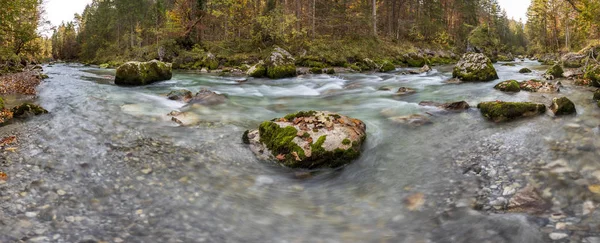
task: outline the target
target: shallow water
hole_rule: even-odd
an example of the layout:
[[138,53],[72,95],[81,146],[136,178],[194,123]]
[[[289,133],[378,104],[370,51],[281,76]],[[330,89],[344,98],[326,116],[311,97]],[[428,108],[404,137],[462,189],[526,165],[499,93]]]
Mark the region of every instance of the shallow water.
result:
[[[88,239],[133,242],[479,242],[542,242],[547,240],[533,220],[525,215],[483,215],[465,208],[451,209],[472,198],[477,190],[477,177],[463,175],[464,167],[474,163],[484,165],[492,164],[532,163],[555,159],[548,141],[569,136],[563,125],[575,123],[595,129],[599,123],[600,109],[594,106],[588,88],[565,85],[559,94],[542,94],[523,92],[508,94],[492,89],[496,83],[509,79],[523,80],[540,77],[545,68],[536,62],[526,61],[511,67],[496,65],[500,80],[482,83],[447,84],[452,66],[440,66],[428,74],[402,75],[400,69],[395,73],[308,75],[282,80],[251,79],[238,84],[240,78],[184,72],[175,73],[172,80],[141,87],[117,87],[112,82],[114,71],[73,65],[58,65],[43,68],[50,77],[39,88],[37,102],[50,111],[49,115],[34,118],[25,123],[19,151],[8,156],[5,169],[11,178],[3,187],[2,195],[13,202],[2,207],[4,241],[19,239],[60,242],[74,242]],[[284,168],[267,161],[259,161],[241,141],[243,131],[257,127],[260,122],[301,110],[328,110],[360,119],[366,123],[368,136],[362,156],[344,168],[306,173]],[[464,100],[473,106],[479,102],[492,100],[549,102],[555,96],[567,96],[577,104],[578,116],[555,118],[549,114],[504,124],[488,123],[474,107],[463,113],[447,113],[436,108],[419,106],[420,101],[428,100],[440,102]],[[187,111],[200,115],[202,123],[184,128],[171,121],[166,114],[174,110],[183,110],[184,103],[167,100],[164,94],[181,87],[195,92],[204,88],[229,96],[226,104],[210,107],[195,107]],[[433,125],[413,127],[392,123],[387,117],[414,114],[429,114]],[[418,193],[424,194],[425,204],[420,209],[410,210],[406,203],[407,198]],[[398,96],[393,93],[401,86],[417,89],[415,94]],[[516,72],[524,66],[537,70],[529,75]],[[393,91],[380,91],[381,86],[389,86]],[[569,155],[570,161],[583,155]]]

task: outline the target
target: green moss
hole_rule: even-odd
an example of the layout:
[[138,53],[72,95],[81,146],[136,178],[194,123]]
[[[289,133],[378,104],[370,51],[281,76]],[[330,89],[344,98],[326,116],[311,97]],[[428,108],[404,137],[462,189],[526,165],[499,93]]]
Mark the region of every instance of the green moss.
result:
[[329,115],[335,119],[339,119],[342,117],[340,115],[336,114],[331,114]]
[[102,63],[104,64],[100,64],[99,67],[105,69],[109,67],[109,64],[107,63]]
[[20,105],[12,108],[11,110],[13,113],[13,117],[17,118],[25,115],[28,114],[38,115],[48,113],[48,111],[41,107],[37,105],[29,103],[24,103]]
[[493,80],[498,79],[497,73],[491,61],[487,61],[485,68],[478,70],[467,68],[466,72],[462,72],[460,67],[456,66],[453,70],[453,78],[457,78],[463,81],[469,82],[476,81],[489,81]]
[[561,115],[565,115],[572,114],[576,112],[576,109],[574,104],[572,101],[565,97],[561,97],[559,98],[554,98],[552,102],[552,110],[557,116]]
[[282,161],[284,165],[292,165],[296,160],[292,153],[296,151],[296,153],[300,159],[306,158],[304,150],[292,141],[297,135],[297,129],[291,126],[283,127],[283,128],[274,122],[266,121],[259,126],[260,142],[266,145],[267,148],[271,151],[273,156],[277,156],[283,154],[285,157],[284,161]]
[[350,70],[351,69],[357,72],[361,72],[362,71],[360,67],[359,66],[355,64],[351,64],[350,66]]
[[381,72],[387,72],[394,71],[396,67],[390,62],[386,62],[388,61],[384,62],[381,68]]
[[588,67],[588,71],[584,74],[584,78],[587,79],[589,79],[591,82],[592,86],[596,87],[600,87],[600,65],[594,65]]
[[532,71],[530,69],[526,68],[523,68],[519,70],[519,73],[531,73]]
[[306,139],[310,137],[310,134],[305,132],[302,136],[302,138],[305,138]]
[[284,117],[286,120],[291,121],[295,118],[300,117],[307,117],[314,116],[316,113],[316,111],[312,110],[310,111],[300,111],[296,113],[292,113],[288,114]]
[[494,86],[495,89],[506,92],[519,92],[521,89],[519,83],[515,80],[507,80],[509,81],[504,81]]
[[323,69],[318,67],[314,67],[309,69],[310,73],[317,74],[321,74],[323,73]]
[[271,66],[267,68],[267,77],[271,78],[272,79],[278,79],[290,77],[294,77],[297,75],[296,71],[296,67],[293,65],[282,65],[280,66]]
[[205,61],[204,62],[204,67],[205,67],[209,70],[214,70],[218,69],[219,65],[219,62],[217,60],[213,59],[209,59]]
[[500,122],[512,120],[516,118],[530,116],[544,113],[546,108],[545,105],[528,102],[512,102],[494,101],[492,102],[485,102],[479,103],[477,107],[479,108],[483,116],[487,118],[496,122]]
[[424,58],[419,58],[413,57],[415,58],[410,58],[406,60],[407,65],[410,67],[421,67],[427,64],[427,60]]
[[249,130],[247,130],[243,133],[242,138],[242,140],[244,144],[250,144],[249,138],[248,135],[249,134]]
[[346,140],[345,138],[342,142],[343,145],[350,145],[351,144],[351,140],[350,140],[346,138]]
[[0,110],[2,110],[6,107],[5,106],[3,98],[0,97]]
[[593,100],[600,100],[600,89],[599,89],[595,91],[593,96]]
[[257,78],[261,78],[266,76],[267,73],[266,70],[265,66],[260,64],[257,64],[255,68],[252,72],[249,73],[249,76]]
[[331,75],[335,74],[335,69],[333,68],[327,68],[325,71],[325,73]]
[[546,74],[551,75],[558,78],[559,77],[561,77],[563,73],[563,70],[560,64],[555,64],[547,70]]

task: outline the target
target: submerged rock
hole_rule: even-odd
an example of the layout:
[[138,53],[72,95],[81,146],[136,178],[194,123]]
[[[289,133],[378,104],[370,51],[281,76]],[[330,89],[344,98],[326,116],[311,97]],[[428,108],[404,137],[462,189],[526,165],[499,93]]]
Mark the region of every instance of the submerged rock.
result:
[[517,118],[534,116],[539,115],[545,113],[546,106],[542,104],[527,102],[513,102],[495,101],[490,102],[485,102],[479,103],[477,107],[479,108],[482,115],[486,118],[495,122],[502,122],[512,120]]
[[423,115],[419,114],[410,114],[412,115],[400,116],[393,117],[387,118],[391,121],[395,123],[414,126],[420,126],[430,124],[432,124],[431,120],[427,117]]
[[397,90],[396,94],[399,95],[403,95],[416,93],[416,90],[415,90],[411,88],[405,87],[401,87]]
[[285,117],[263,122],[258,129],[246,131],[242,137],[242,141],[250,145],[250,149],[260,158],[275,160],[286,167],[311,169],[318,168],[335,168],[346,164],[359,157],[362,145],[366,137],[366,125],[360,120],[325,111],[300,112],[286,115]]
[[519,83],[521,91],[522,90],[531,92],[550,93],[555,93],[560,91],[558,85],[548,83],[543,81],[537,80],[527,80],[529,81],[524,81]]
[[531,73],[532,71],[528,68],[523,68],[519,70],[519,73]]
[[595,87],[600,87],[600,64],[594,64],[596,65],[588,66],[588,71],[584,74],[584,78],[587,79],[588,79],[591,81],[591,85]]
[[409,73],[412,74],[418,74],[427,73],[431,71],[431,69],[426,63],[424,66],[417,70],[410,70]]
[[194,104],[206,105],[207,106],[222,104],[226,102],[227,101],[227,97],[223,94],[218,94],[214,92],[207,89],[202,89],[193,97],[190,99],[188,103],[189,105]]
[[193,112],[185,112],[173,111],[168,114],[168,116],[171,116],[171,121],[172,121],[179,124],[183,126],[190,126],[195,125],[201,122],[202,121],[201,116]]
[[419,105],[424,106],[434,106],[445,110],[454,111],[461,111],[466,110],[470,108],[469,104],[465,101],[450,102],[446,103],[441,103],[430,101],[423,101],[419,103]]
[[576,109],[574,104],[572,101],[565,97],[561,97],[559,98],[553,98],[552,103],[550,107],[550,110],[552,110],[556,116],[563,115],[567,115],[571,114],[576,113]]
[[49,112],[40,106],[34,104],[28,103],[24,103],[22,104],[12,108],[11,111],[13,113],[13,117],[18,118],[30,116],[32,116],[44,114]]
[[518,92],[521,90],[519,82],[518,82],[515,80],[508,80],[497,84],[497,85],[494,86],[495,89],[506,92]]
[[521,212],[533,214],[538,214],[550,209],[551,205],[547,200],[543,198],[536,188],[530,185],[529,185],[516,192],[516,194],[509,200],[508,207],[508,211],[513,212]]
[[498,78],[497,72],[493,66],[491,60],[483,54],[479,53],[468,53],[464,54],[460,61],[456,65],[453,70],[453,78],[457,78],[463,81],[490,81]]
[[148,62],[128,62],[118,67],[115,78],[115,84],[120,85],[127,85],[132,86],[141,85],[145,85],[160,81],[166,80],[170,80],[172,76],[172,69],[170,63],[165,63],[155,60]]
[[563,71],[564,73],[563,69],[560,64],[555,64],[547,70],[545,74],[547,75],[551,75],[556,78],[562,77]]
[[171,100],[178,100],[182,101],[187,102],[192,99],[192,95],[193,95],[191,91],[184,89],[180,89],[178,90],[174,90],[170,92],[167,94],[167,98]]

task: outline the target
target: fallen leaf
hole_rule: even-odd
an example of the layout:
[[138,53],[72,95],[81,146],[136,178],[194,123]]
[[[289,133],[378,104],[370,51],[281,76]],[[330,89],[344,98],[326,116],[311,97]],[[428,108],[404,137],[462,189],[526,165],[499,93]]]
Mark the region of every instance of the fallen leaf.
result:
[[279,154],[275,157],[280,161],[286,160],[285,159],[285,155],[283,154]]
[[425,201],[425,197],[423,193],[416,193],[407,197],[405,200],[406,207],[411,211],[414,211],[419,209],[424,205]]
[[600,194],[600,185],[596,184],[592,185],[589,185],[588,188],[589,191],[596,194]]
[[16,152],[17,148],[15,147],[10,147],[8,148],[4,148],[4,150],[12,152]]
[[12,135],[7,137],[6,137],[0,140],[0,146],[4,146],[14,143],[16,140],[16,136]]
[[6,173],[0,171],[0,180],[5,181],[9,178],[8,177]]

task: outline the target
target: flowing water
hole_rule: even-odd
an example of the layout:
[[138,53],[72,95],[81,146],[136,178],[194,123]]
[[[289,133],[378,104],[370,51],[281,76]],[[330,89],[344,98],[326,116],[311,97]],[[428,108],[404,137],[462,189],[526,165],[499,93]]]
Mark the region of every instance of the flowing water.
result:
[[[588,88],[566,85],[559,94],[542,94],[523,92],[508,95],[492,88],[502,80],[539,78],[545,69],[536,62],[526,61],[511,67],[496,65],[500,80],[482,83],[447,84],[452,66],[440,66],[428,74],[410,75],[395,73],[308,75],[279,80],[253,79],[240,83],[238,78],[176,71],[172,80],[141,87],[117,87],[112,81],[115,71],[63,64],[43,68],[50,77],[38,89],[37,102],[51,112],[5,128],[19,133],[20,148],[14,153],[5,154],[2,168],[10,177],[0,188],[3,203],[0,212],[0,241],[77,242],[85,240],[99,240],[111,242],[496,242],[543,242],[547,239],[535,217],[516,214],[483,214],[467,209],[479,189],[478,176],[464,173],[466,166],[476,164],[495,171],[509,184],[519,179],[503,178],[521,165],[556,159],[549,142],[570,136],[565,126],[574,123],[594,130],[586,135],[592,145],[588,152],[597,156],[600,109],[594,106]],[[283,168],[271,162],[258,160],[240,140],[245,129],[255,129],[261,122],[301,110],[328,110],[360,119],[367,124],[368,137],[361,158],[340,169],[307,172]],[[417,105],[422,100],[441,102],[464,100],[475,107],[478,102],[495,100],[548,102],[558,95],[568,97],[576,103],[578,115],[554,119],[550,114],[503,124],[497,124],[484,120],[476,108],[458,113],[443,112],[437,108]],[[188,111],[200,116],[200,123],[192,126],[180,126],[167,115],[170,111],[183,109],[184,103],[169,100],[163,95],[181,87],[195,92],[203,88],[228,95],[228,103],[209,107],[195,107]],[[388,117],[415,114],[428,114],[434,124],[418,127],[395,124]],[[401,96],[393,94],[401,86],[414,88],[418,93]],[[517,71],[524,66],[532,68],[534,73],[521,75]],[[585,155],[569,154],[569,159],[583,159]],[[424,205],[412,208],[411,198]],[[391,91],[379,90],[384,86],[391,87]]]

